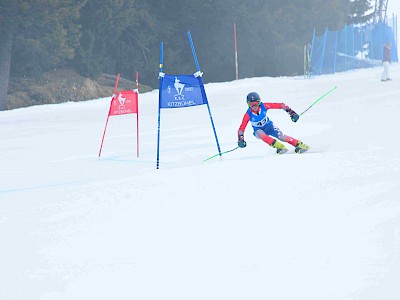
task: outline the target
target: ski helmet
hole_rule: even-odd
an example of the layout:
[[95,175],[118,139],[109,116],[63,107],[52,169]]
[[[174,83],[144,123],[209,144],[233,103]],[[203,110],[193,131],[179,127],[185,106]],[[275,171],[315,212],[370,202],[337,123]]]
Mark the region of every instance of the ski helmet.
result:
[[252,92],[248,94],[247,97],[247,103],[249,106],[250,102],[258,101],[259,103],[261,99],[258,93],[254,92]]

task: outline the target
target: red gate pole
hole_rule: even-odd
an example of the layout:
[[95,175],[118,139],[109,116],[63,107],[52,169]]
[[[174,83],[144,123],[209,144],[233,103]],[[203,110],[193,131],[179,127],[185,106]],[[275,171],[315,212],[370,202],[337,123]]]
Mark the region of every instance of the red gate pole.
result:
[[136,94],[137,92],[136,102],[137,114],[136,112],[137,120],[137,157],[139,157],[139,113],[138,98],[139,92],[138,87],[139,89],[138,80],[138,73],[136,70]]
[[[102,149],[102,148],[105,136],[107,127],[111,109],[112,101],[111,101],[109,110],[106,122],[105,127],[103,134],[100,148],[98,156],[98,158],[99,160],[101,155]],[[120,74],[118,74],[114,87],[113,96],[112,98],[115,97],[117,88],[118,87],[119,77],[120,79]]]
[[236,23],[234,23],[234,43],[235,59],[235,64],[236,76],[236,80],[238,80],[238,57],[237,44],[236,27]]

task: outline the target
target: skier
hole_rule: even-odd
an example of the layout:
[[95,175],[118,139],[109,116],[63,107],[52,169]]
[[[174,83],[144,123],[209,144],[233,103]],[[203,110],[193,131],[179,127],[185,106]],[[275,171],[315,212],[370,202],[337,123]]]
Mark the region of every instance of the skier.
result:
[[262,140],[270,146],[276,149],[277,154],[281,154],[285,153],[289,150],[279,140],[290,144],[295,147],[295,153],[302,153],[307,151],[310,147],[301,141],[286,135],[277,127],[273,123],[267,116],[268,109],[284,109],[290,116],[292,121],[295,122],[299,119],[299,115],[284,103],[263,103],[258,93],[252,92],[247,95],[248,109],[244,115],[243,119],[238,131],[238,146],[242,148],[246,147],[246,142],[244,139],[244,132],[249,120],[254,130],[253,135],[257,138]]

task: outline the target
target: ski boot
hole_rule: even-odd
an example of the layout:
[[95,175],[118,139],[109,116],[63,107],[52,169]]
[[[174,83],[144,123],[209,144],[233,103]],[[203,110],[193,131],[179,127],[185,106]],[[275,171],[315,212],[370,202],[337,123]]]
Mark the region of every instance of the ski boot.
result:
[[284,145],[276,140],[274,140],[270,146],[276,149],[277,149],[276,152],[278,154],[283,154],[287,152],[288,150]]
[[298,140],[298,142],[296,146],[295,147],[295,152],[301,154],[299,153],[303,153],[310,149],[310,148],[306,143],[305,145],[302,141]]

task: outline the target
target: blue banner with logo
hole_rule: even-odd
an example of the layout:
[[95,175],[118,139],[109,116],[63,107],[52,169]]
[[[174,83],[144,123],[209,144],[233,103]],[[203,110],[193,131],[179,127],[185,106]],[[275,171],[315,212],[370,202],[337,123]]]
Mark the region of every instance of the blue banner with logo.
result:
[[199,79],[192,75],[169,75],[165,74],[162,82],[160,108],[174,108],[195,106],[205,104],[207,103],[205,99],[203,99]]
[[221,152],[216,132],[209,105],[205,91],[202,76],[203,72],[201,72],[198,62],[190,32],[187,32],[191,46],[193,55],[197,68],[197,72],[192,75],[168,75],[163,72],[163,42],[161,42],[160,47],[159,82],[158,130],[157,141],[157,157],[156,168],[159,169],[160,155],[161,116],[161,108],[175,108],[196,106],[206,104],[217,145],[219,155],[221,156]]

